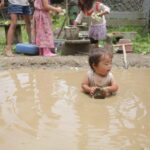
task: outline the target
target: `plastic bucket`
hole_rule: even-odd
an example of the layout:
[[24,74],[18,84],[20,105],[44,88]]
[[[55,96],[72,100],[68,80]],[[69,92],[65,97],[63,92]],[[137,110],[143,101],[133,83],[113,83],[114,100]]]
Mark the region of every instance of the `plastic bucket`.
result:
[[20,43],[16,44],[16,53],[22,53],[32,55],[38,55],[39,51],[39,48],[35,45],[27,43]]

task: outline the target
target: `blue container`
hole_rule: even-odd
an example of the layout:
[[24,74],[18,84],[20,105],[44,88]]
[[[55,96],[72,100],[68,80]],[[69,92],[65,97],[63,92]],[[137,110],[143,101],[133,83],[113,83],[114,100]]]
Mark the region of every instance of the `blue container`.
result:
[[19,43],[17,44],[16,45],[16,53],[20,53],[32,55],[38,55],[39,53],[39,48],[36,46],[32,44],[26,43]]

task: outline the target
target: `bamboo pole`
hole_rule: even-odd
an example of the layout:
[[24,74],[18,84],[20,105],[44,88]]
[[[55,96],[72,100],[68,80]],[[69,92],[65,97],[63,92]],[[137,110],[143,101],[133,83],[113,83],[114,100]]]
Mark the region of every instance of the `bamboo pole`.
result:
[[125,69],[128,69],[127,58],[126,51],[124,43],[122,46],[124,58],[124,61]]
[[134,45],[132,43],[128,43],[126,44],[117,44],[112,46],[115,47],[120,47],[121,45],[123,52],[123,54],[124,58],[123,56],[124,65],[125,69],[128,69],[127,56],[125,46]]
[[66,0],[66,25],[69,25],[69,0]]
[[125,43],[127,44],[123,43],[125,44],[117,44],[112,46],[115,47],[119,47],[123,45],[126,46],[130,46],[134,44],[132,43]]

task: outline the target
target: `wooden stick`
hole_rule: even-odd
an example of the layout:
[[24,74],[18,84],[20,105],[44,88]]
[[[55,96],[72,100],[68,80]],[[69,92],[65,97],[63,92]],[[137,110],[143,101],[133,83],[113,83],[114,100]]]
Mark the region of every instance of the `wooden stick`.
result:
[[67,17],[65,17],[65,18],[62,25],[60,30],[57,36],[57,40],[58,39],[63,29],[67,19]]
[[115,47],[119,47],[124,45],[125,46],[130,46],[134,44],[131,43],[128,43],[124,44],[117,44],[112,46]]
[[128,69],[127,58],[125,46],[125,44],[122,44],[123,53],[124,57],[124,61],[125,69]]

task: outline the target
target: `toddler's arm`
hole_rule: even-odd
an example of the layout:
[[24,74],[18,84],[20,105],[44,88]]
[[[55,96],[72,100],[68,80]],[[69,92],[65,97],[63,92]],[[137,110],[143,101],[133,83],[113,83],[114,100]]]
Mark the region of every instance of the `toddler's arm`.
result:
[[86,76],[81,84],[81,86],[84,92],[89,93],[91,95],[93,95],[95,92],[97,88],[98,87],[90,87],[89,84],[88,76]]
[[111,86],[104,87],[103,90],[105,94],[115,92],[119,89],[117,88],[119,88],[117,83],[116,82],[114,78],[112,78],[110,85]]

